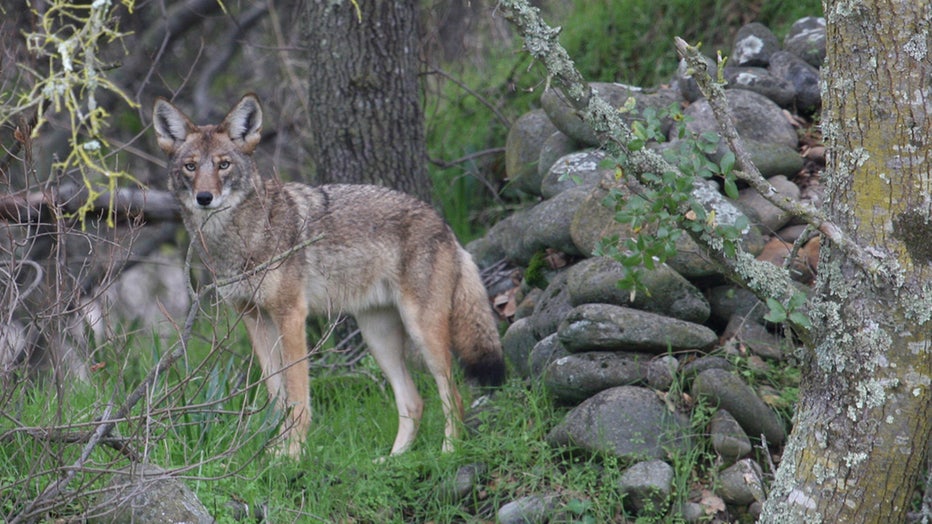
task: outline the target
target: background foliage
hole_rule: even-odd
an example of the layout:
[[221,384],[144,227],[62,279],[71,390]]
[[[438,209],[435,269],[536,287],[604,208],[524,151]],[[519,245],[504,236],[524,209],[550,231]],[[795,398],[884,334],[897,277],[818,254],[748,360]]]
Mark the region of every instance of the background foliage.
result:
[[[571,495],[579,521],[609,521],[625,511],[612,491],[593,488],[610,483],[617,468],[601,459],[562,456],[542,443],[542,437],[562,413],[539,389],[510,382],[498,396],[493,409],[479,412],[459,452],[437,459],[442,423],[438,404],[429,404],[414,452],[377,466],[371,460],[385,451],[395,430],[394,409],[380,374],[368,358],[351,368],[335,365],[334,342],[318,358],[312,383],[315,419],[306,457],[298,464],[270,457],[261,451],[275,433],[276,415],[264,404],[265,392],[257,390],[244,333],[231,319],[208,307],[188,348],[187,358],[152,389],[149,396],[118,429],[121,438],[132,438],[149,460],[177,470],[221,523],[240,520],[243,502],[268,521],[451,521],[494,517],[494,508],[542,485]],[[308,123],[301,105],[313,67],[300,57],[300,7],[293,2],[186,2],[185,7],[196,14],[172,31],[162,31],[158,21],[172,6],[142,1],[132,11],[114,7],[123,39],[100,51],[107,79],[136,105],[99,91],[99,121],[76,141],[71,116],[89,94],[72,107],[52,107],[42,132],[27,141],[13,136],[37,116],[13,102],[55,72],[55,64],[17,47],[23,32],[37,29],[37,17],[20,8],[27,3],[0,6],[2,61],[0,73],[0,140],[4,147],[3,174],[8,193],[57,185],[84,173],[55,164],[54,157],[69,157],[69,147],[97,135],[107,147],[95,158],[157,188],[162,185],[162,168],[146,125],[154,96],[176,96],[200,123],[215,119],[246,90],[262,96],[269,122],[259,161],[285,179],[305,179],[313,163],[301,146]],[[510,123],[538,103],[541,76],[490,1],[424,1],[424,101],[431,171],[438,206],[466,242],[527,198],[506,185],[502,148]],[[178,317],[168,334],[155,335],[141,324],[118,325],[96,333],[84,351],[91,368],[85,381],[23,373],[4,374],[0,397],[0,517],[10,519],[47,487],[74,461],[81,445],[40,439],[29,429],[87,429],[102,410],[119,403],[184,333]],[[728,49],[735,30],[750,20],[768,24],[780,37],[792,21],[821,11],[819,1],[709,0],[577,0],[573,2],[542,2],[547,18],[563,25],[562,41],[588,79],[652,86],[668,81],[677,65],[671,37],[705,41],[705,50]],[[90,273],[87,252],[64,250],[65,245],[124,246],[103,223],[91,219],[84,229],[58,229],[62,271],[73,267],[75,295],[59,302],[77,304],[103,293],[115,273],[139,261],[146,233],[124,225],[131,246],[103,254],[103,269]],[[110,448],[98,447],[80,472],[72,499],[44,513],[46,519],[70,518],[89,509],[107,471],[125,465],[126,459]],[[482,476],[488,488],[467,501],[451,504],[445,490],[461,466],[486,464]],[[10,225],[3,248],[4,268],[16,280],[23,251],[16,242],[30,236]],[[689,486],[708,458],[701,450],[677,462],[678,485]],[[32,317],[72,311],[25,307],[14,296],[2,313],[11,320],[19,307]],[[152,241],[155,253],[179,242],[178,233],[169,227]],[[780,371],[756,371],[759,380],[781,382]],[[694,427],[704,427],[708,410],[699,410]],[[420,380],[427,399],[432,385]],[[105,186],[116,178],[98,177]]]

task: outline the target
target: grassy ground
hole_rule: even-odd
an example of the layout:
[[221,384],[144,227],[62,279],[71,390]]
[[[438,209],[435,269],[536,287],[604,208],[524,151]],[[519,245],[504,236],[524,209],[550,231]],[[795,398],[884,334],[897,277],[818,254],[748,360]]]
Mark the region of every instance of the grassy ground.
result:
[[[397,428],[394,403],[373,363],[366,359],[352,370],[340,368],[312,373],[314,422],[303,460],[294,463],[263,451],[276,434],[277,414],[265,404],[265,390],[254,385],[257,377],[243,331],[225,318],[199,325],[186,359],[162,377],[118,430],[147,461],[178,472],[220,522],[241,522],[242,514],[261,515],[265,522],[447,522],[492,520],[500,505],[530,493],[558,492],[566,503],[567,519],[582,522],[622,521],[624,504],[614,487],[623,465],[611,458],[569,456],[544,444],[543,437],[567,409],[553,404],[539,387],[512,380],[470,422],[468,435],[453,454],[441,455],[442,415],[429,380],[418,378],[428,404],[417,444],[408,454],[378,464],[372,460],[387,453]],[[128,460],[109,447],[97,446],[82,467],[72,470],[85,445],[36,437],[53,428],[64,433],[87,431],[108,405],[117,406],[173,343],[154,336],[137,334],[102,349],[90,384],[31,384],[25,379],[0,383],[0,519],[15,516],[52,482],[71,471],[74,499],[46,514],[48,521],[72,522],[94,504],[90,492],[101,487],[109,471],[127,465]],[[569,12],[553,12],[547,20],[565,28],[563,42],[589,79],[614,80],[649,86],[665,81],[676,64],[671,45],[663,39],[675,35],[706,42],[710,53],[729,42],[737,27],[753,18],[771,25],[780,37],[794,19],[820,11],[819,2],[714,0],[654,2],[633,0],[615,2],[579,0]],[[450,71],[460,82],[432,82],[426,104],[431,157],[447,162],[503,145],[509,122],[537,103],[542,75],[518,51],[520,44],[495,42],[466,67]],[[462,239],[469,240],[516,203],[506,187],[501,197],[502,164],[499,152],[432,169],[443,211]],[[713,460],[706,448],[700,445],[687,454],[669,459],[676,469],[677,497],[684,500],[692,489],[713,485],[706,468]],[[749,378],[773,383],[776,398],[789,413],[795,382],[778,371],[757,371],[739,362]],[[482,464],[479,485],[461,500],[452,495],[452,483],[461,467]],[[696,434],[703,433],[710,411],[702,408],[691,411]]]
[[[192,488],[219,523],[263,520],[267,522],[458,522],[493,521],[500,506],[528,494],[559,493],[565,520],[580,522],[622,522],[625,517],[624,500],[615,488],[625,465],[613,457],[588,457],[549,447],[543,438],[569,408],[555,405],[542,388],[513,378],[484,407],[469,410],[466,435],[453,454],[440,454],[443,425],[441,409],[429,376],[419,373],[416,380],[427,402],[418,441],[409,453],[377,462],[389,449],[397,427],[393,399],[373,361],[368,356],[354,367],[311,370],[314,420],[302,460],[295,462],[265,450],[275,443],[278,414],[266,405],[266,390],[253,384],[258,374],[251,368],[248,345],[241,327],[227,332],[228,320],[200,324],[194,332],[210,335],[191,344],[187,360],[181,361],[155,385],[114,434],[129,438],[133,448],[147,461],[172,471]],[[91,385],[62,388],[20,386],[6,392],[0,407],[0,434],[17,427],[86,431],[109,403],[118,404],[170,345],[155,338],[135,338],[126,347],[130,352],[109,348],[100,355],[106,365],[95,374]],[[85,445],[45,441],[20,432],[0,445],[0,517],[12,517],[74,464]],[[130,461],[109,447],[98,445],[68,487],[77,490],[72,501],[46,515],[61,522],[75,522],[94,504],[94,491],[102,486],[111,471],[128,465]],[[704,438],[696,438],[697,445],[687,452],[667,457],[676,470],[676,498],[681,502],[714,485],[714,456]],[[480,471],[476,484],[458,497],[454,488],[458,473],[473,467]],[[711,412],[707,407],[690,405],[695,436],[704,435]],[[736,359],[749,380],[783,380],[770,370],[762,374]],[[339,359],[330,348],[315,357],[314,368]],[[684,391],[675,387],[669,394],[673,403],[684,405]],[[643,515],[638,522],[668,522]]]

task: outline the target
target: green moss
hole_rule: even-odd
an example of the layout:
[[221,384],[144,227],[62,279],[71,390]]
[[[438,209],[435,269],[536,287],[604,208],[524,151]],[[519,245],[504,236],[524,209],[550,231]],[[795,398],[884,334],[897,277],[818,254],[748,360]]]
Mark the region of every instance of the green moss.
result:
[[524,279],[528,285],[538,288],[543,289],[547,287],[548,283],[545,273],[547,267],[544,252],[536,252],[531,258],[525,271],[524,275]]

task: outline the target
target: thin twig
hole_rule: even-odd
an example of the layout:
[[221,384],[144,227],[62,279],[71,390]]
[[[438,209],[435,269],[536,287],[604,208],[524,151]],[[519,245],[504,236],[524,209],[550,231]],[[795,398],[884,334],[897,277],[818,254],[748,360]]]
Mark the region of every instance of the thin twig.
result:
[[495,114],[501,124],[507,128],[510,128],[512,123],[498,108],[498,107],[460,80],[441,69],[435,69],[427,73],[429,74],[435,74],[444,78],[452,82],[462,89],[467,93],[475,98],[482,104]]
[[[241,281],[265,270],[319,240],[321,235],[302,242],[261,264],[239,275],[223,279],[205,286],[198,293],[193,293],[191,302],[179,340],[172,351],[163,357],[138,386],[134,389],[115,413],[112,404],[108,404],[97,420],[98,425],[91,434],[82,452],[72,465],[64,469],[65,473],[62,477],[51,483],[12,520],[11,524],[23,522],[35,514],[35,509],[43,507],[61,494],[83,467],[98,444],[109,437],[118,422],[127,418],[136,404],[144,397],[161,375],[186,354],[188,341],[203,298],[217,289]],[[186,267],[190,267],[191,248],[186,259]],[[189,291],[194,291],[188,281]]]
[[505,150],[505,147],[496,147],[474,152],[454,160],[448,161],[430,158],[429,161],[436,166],[442,168],[448,168],[456,166],[460,164],[465,163],[484,156],[504,154]]

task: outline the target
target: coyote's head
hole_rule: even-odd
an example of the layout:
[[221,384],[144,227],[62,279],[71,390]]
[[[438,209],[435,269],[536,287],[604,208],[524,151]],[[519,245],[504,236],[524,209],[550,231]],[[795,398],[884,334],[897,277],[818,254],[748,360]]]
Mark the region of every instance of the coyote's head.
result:
[[260,140],[261,121],[262,115],[258,98],[252,94],[246,94],[233,108],[220,124],[197,126],[179,109],[161,97],[155,102],[153,112],[153,123],[159,146],[170,158],[169,167],[170,173],[169,186],[184,208],[192,212],[233,207],[261,184],[252,154]]

